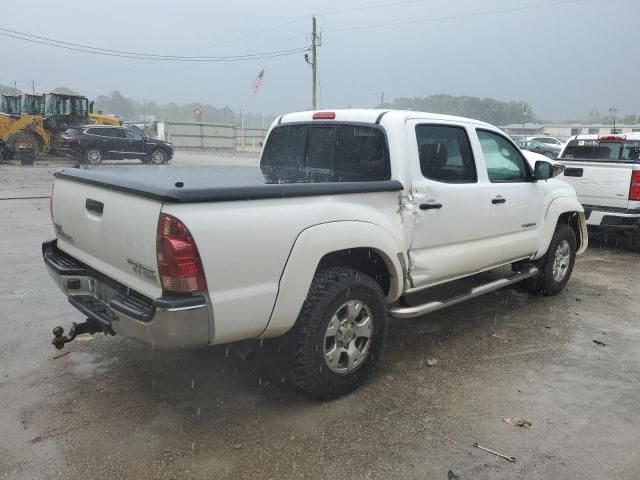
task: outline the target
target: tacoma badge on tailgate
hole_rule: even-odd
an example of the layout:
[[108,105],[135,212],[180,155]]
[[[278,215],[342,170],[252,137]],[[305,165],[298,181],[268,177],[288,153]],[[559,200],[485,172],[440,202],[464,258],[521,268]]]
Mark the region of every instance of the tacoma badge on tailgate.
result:
[[138,275],[154,281],[158,281],[157,280],[156,272],[150,267],[146,266],[140,262],[130,258],[127,258],[127,262],[133,267],[133,271]]

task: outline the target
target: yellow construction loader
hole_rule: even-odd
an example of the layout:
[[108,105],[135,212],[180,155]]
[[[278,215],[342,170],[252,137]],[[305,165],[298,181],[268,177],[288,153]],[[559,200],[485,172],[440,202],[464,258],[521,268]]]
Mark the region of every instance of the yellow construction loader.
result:
[[40,153],[48,153],[54,150],[59,143],[60,135],[70,127],[89,124],[110,125],[121,125],[121,120],[105,115],[92,113],[93,102],[89,103],[88,99],[82,96],[52,93],[43,95],[40,113],[31,113],[27,110],[24,114],[14,114],[0,113],[0,140],[6,141],[6,148],[11,152],[15,152],[22,148],[32,148],[36,155]]

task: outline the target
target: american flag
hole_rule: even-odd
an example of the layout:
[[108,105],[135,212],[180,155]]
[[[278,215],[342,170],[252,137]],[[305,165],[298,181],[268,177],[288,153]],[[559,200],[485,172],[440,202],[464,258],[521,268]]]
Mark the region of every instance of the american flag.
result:
[[260,86],[264,85],[264,70],[263,68],[252,84],[251,88],[254,94],[256,94]]

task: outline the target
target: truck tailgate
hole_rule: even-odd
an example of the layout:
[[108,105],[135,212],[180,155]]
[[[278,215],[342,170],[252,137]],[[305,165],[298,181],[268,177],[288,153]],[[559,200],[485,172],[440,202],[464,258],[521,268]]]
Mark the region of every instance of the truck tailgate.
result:
[[574,187],[581,203],[585,205],[601,206],[617,208],[629,208],[629,193],[631,177],[634,166],[629,163],[620,163],[608,161],[575,161],[562,159],[557,161],[566,166],[562,179]]
[[58,248],[105,275],[144,295],[154,298],[160,297],[162,292],[157,271],[156,246],[157,225],[162,203],[157,200],[141,197],[102,187],[56,178],[53,194],[52,212],[58,243]]

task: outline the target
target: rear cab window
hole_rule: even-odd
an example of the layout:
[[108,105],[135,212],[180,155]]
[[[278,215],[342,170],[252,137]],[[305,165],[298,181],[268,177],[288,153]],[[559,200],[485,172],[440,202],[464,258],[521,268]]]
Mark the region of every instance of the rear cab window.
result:
[[566,159],[589,161],[588,160],[618,162],[618,161],[629,162],[637,162],[640,158],[640,140],[628,140],[623,137],[612,137],[608,138],[586,139],[576,139],[570,140],[562,153],[561,158]]
[[348,123],[333,123],[305,124],[286,124],[275,127],[270,133],[265,145],[261,160],[261,167],[277,167],[332,174],[331,181],[348,181],[387,180],[391,178],[389,155],[386,137],[382,128],[377,126]]

